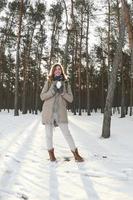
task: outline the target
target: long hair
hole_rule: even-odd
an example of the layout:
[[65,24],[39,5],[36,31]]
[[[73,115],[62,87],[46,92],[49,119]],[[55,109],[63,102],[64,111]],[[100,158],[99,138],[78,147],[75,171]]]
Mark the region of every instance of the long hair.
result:
[[54,78],[54,72],[57,66],[59,66],[61,69],[61,75],[63,76],[64,80],[67,80],[67,74],[66,76],[63,66],[59,63],[57,63],[52,66],[48,75],[48,80],[52,81]]

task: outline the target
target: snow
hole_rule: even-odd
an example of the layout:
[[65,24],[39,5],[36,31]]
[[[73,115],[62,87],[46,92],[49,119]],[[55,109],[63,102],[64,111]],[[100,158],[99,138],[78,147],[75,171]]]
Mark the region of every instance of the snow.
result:
[[[67,144],[59,128],[54,128],[54,141],[55,151],[58,161],[57,163],[51,163],[48,158],[45,141],[45,127],[41,122],[41,112],[37,115],[29,114],[17,116],[13,116],[13,112],[2,111],[0,114],[0,193],[0,200],[48,200],[129,200],[133,200],[133,133],[133,117],[120,118],[118,114],[112,115],[111,130],[111,137],[108,139],[101,139],[101,134],[103,115],[99,113],[94,113],[90,116],[86,116],[85,112],[82,116],[75,115],[69,112],[69,127],[80,153],[85,159],[85,163],[79,163],[75,162]],[[69,162],[63,160],[63,156],[71,158]]]

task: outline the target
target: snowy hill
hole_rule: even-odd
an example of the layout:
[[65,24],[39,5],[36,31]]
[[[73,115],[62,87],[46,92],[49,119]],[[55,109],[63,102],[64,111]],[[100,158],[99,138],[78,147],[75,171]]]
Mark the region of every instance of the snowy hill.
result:
[[[34,200],[113,200],[133,200],[133,129],[133,117],[128,117],[121,119],[117,114],[112,117],[111,139],[100,139],[103,116],[99,113],[94,113],[88,117],[84,114],[83,116],[75,116],[71,113],[69,113],[69,127],[81,154],[85,159],[85,163],[76,163],[73,158],[68,146],[58,127],[54,131],[54,141],[55,151],[58,161],[56,164],[51,164],[48,159],[48,156],[45,144],[45,128],[41,123],[41,113],[38,115],[27,114],[14,117],[12,112],[10,114],[5,111],[0,113],[0,196],[0,200],[17,200],[21,199]],[[70,162],[64,161],[63,157],[70,157]]]

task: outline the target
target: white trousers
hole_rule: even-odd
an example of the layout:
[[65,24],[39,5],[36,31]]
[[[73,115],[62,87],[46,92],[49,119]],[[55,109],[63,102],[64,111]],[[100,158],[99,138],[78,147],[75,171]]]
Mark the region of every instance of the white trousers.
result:
[[[67,123],[59,123],[58,125],[66,140],[69,146],[72,151],[75,151],[75,147],[76,149],[75,144],[73,138],[71,134]],[[45,124],[46,140],[47,149],[49,150],[53,148],[53,128],[54,128],[53,124]]]

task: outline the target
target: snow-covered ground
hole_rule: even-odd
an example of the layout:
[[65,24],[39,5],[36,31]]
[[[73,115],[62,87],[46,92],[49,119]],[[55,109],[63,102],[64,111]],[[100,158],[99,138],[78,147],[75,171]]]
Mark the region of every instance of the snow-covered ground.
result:
[[[22,199],[27,200],[103,200],[133,200],[133,117],[128,117],[121,119],[117,114],[112,117],[111,139],[100,139],[101,133],[103,115],[99,113],[94,113],[89,117],[84,114],[83,116],[75,116],[71,113],[69,113],[69,127],[81,154],[85,159],[85,163],[76,163],[73,158],[68,146],[59,128],[55,128],[54,133],[54,141],[55,151],[58,161],[55,165],[49,162],[45,142],[45,126],[41,124],[41,112],[37,115],[30,114],[14,117],[12,112],[2,111],[0,114],[0,200],[18,200]],[[64,156],[72,158],[69,162],[63,160]]]

